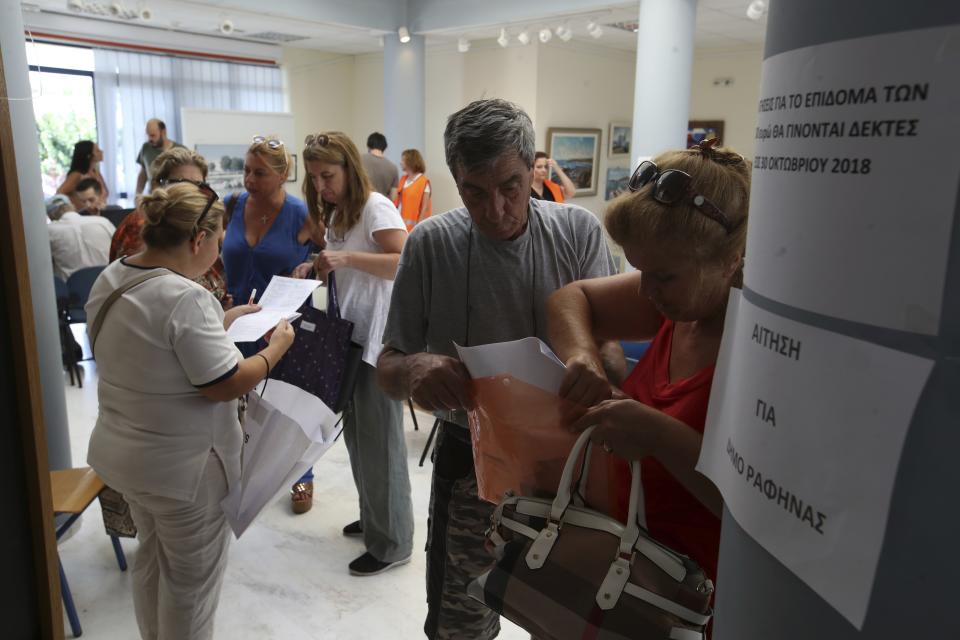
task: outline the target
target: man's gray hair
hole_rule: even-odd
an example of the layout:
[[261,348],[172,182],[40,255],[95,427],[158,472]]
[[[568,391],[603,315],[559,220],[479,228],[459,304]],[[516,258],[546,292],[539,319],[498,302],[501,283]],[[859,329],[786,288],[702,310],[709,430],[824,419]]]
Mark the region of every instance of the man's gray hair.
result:
[[529,168],[533,168],[535,151],[535,134],[531,119],[521,107],[502,99],[484,99],[475,101],[449,117],[444,135],[446,163],[456,180],[460,170],[473,170],[488,166],[505,153],[515,152]]

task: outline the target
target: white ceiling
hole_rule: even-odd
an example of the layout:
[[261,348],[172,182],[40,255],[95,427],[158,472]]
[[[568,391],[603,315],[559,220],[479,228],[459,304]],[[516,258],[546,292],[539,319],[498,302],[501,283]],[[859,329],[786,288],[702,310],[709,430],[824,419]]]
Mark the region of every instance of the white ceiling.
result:
[[[117,0],[122,7],[133,12],[148,7],[153,14],[151,20],[122,20],[109,15],[114,0],[82,0],[85,4],[98,6],[100,12],[76,12],[68,9],[68,0],[22,0],[26,23],[34,12],[67,14],[102,21],[111,21],[232,39],[270,43],[262,34],[279,34],[296,39],[286,45],[349,54],[376,52],[380,49],[379,37],[389,31],[383,28],[400,20],[397,4],[383,4],[383,0],[344,0],[325,6],[324,0],[275,0],[271,3],[242,0]],[[528,27],[534,39],[538,29],[569,24],[576,39],[618,49],[633,50],[637,47],[635,34],[608,26],[614,23],[636,23],[638,16],[639,1],[606,3],[601,0],[526,0],[523,21],[510,20],[518,11],[507,11],[488,0],[489,11],[461,15],[473,24],[450,24],[423,32],[428,46],[450,43],[462,36],[473,40],[497,38],[500,28],[507,28],[513,46],[520,46],[514,35]],[[747,18],[745,12],[749,0],[699,0],[696,27],[696,46],[705,49],[728,49],[759,45],[764,40],[765,20],[756,22]],[[586,23],[592,19],[605,26],[602,38],[594,39],[586,33]],[[227,36],[220,33],[220,25],[228,19],[233,25],[233,33]],[[385,15],[380,6],[398,15]],[[429,6],[430,0],[418,0]],[[475,8],[477,0],[468,0]],[[318,10],[332,7],[336,10]]]

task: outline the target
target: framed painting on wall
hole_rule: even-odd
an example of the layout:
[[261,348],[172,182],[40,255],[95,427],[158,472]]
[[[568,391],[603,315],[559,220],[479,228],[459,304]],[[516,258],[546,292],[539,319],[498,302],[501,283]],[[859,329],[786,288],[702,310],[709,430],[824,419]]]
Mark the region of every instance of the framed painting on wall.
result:
[[243,190],[243,174],[244,160],[249,144],[196,144],[194,150],[208,162],[208,173],[207,182],[222,199],[231,193]]
[[608,144],[608,155],[612,157],[619,156],[629,156],[632,131],[632,125],[628,123],[620,123],[612,122],[609,127]]
[[615,198],[626,191],[631,172],[629,167],[621,166],[609,166],[607,169],[605,195],[605,200],[611,200]]
[[720,120],[692,120],[688,122],[687,147],[693,146],[706,139],[719,138],[722,145],[723,143],[724,121]]
[[601,129],[581,128],[552,128],[547,130],[547,154],[560,166],[576,187],[575,197],[596,195],[598,187],[600,156],[600,148],[602,133]]

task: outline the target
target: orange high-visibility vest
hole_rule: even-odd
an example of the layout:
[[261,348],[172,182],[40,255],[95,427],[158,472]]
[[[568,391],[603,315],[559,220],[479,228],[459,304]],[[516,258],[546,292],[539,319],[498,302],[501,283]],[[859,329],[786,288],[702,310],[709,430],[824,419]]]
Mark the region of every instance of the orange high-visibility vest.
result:
[[562,189],[560,185],[550,180],[545,180],[544,183],[545,188],[549,189],[554,198],[554,201],[558,203],[562,203],[565,201]]
[[397,188],[398,194],[394,204],[399,208],[408,232],[412,230],[415,225],[432,214],[432,197],[421,219],[420,211],[426,188],[431,184],[424,174],[421,174],[413,183],[405,187],[406,176],[401,176]]

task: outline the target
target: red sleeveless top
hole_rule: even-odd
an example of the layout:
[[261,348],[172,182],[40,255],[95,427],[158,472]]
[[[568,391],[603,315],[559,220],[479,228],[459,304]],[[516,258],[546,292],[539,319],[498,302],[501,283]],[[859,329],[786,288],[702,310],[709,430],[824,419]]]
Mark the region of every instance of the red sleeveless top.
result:
[[[710,578],[716,582],[720,535],[720,520],[689,492],[652,456],[641,461],[641,473],[648,530],[655,539],[698,562]],[[711,365],[699,371],[691,377],[670,382],[669,365],[675,322],[665,319],[651,344],[622,386],[623,391],[633,398],[679,420],[698,432],[703,434],[710,391],[715,367]],[[619,459],[613,471],[618,492],[618,517],[626,519],[630,482],[629,466]]]

